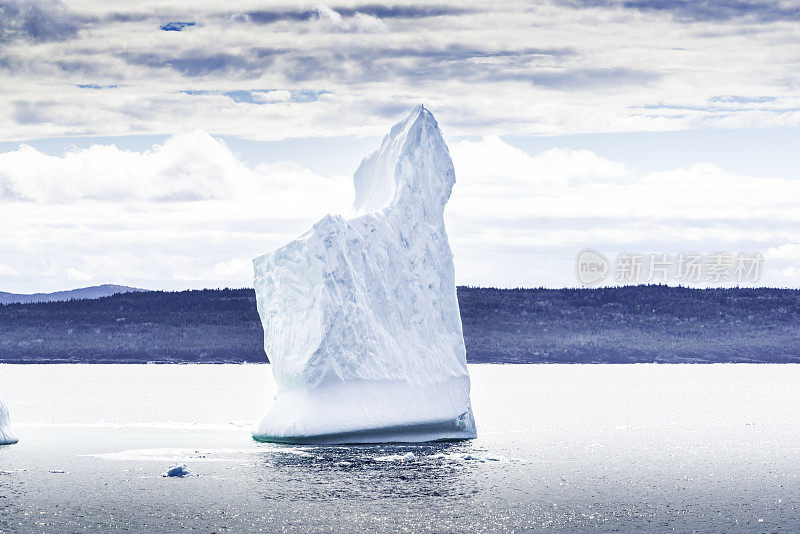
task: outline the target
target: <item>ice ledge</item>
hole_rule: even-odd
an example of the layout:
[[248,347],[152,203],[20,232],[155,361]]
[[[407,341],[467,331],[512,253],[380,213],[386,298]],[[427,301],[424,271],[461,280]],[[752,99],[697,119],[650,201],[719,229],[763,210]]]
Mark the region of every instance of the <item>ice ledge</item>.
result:
[[9,445],[17,442],[18,440],[8,427],[8,411],[4,404],[0,400],[0,445]]
[[15,435],[11,433],[8,429],[0,429],[0,445],[8,445],[13,444],[19,442]]
[[[459,376],[442,382],[414,385],[400,381],[371,381],[332,385],[311,390],[288,390],[280,392],[272,409],[261,422],[252,436],[259,441],[312,444],[357,443],[414,442],[471,439],[477,437],[469,400],[469,376]],[[364,421],[370,422],[369,427],[364,427]]]

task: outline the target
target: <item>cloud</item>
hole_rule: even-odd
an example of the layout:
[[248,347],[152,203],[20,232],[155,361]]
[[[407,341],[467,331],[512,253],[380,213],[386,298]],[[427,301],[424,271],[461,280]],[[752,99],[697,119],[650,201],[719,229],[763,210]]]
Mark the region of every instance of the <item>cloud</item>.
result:
[[328,32],[332,31],[347,32],[363,32],[367,33],[382,32],[389,30],[386,24],[377,17],[356,11],[349,17],[344,17],[338,12],[324,5],[320,5],[315,8],[314,13],[310,19],[315,31],[319,31]]
[[149,202],[193,202],[205,200],[228,200],[283,195],[274,189],[286,186],[289,193],[302,183],[326,181],[290,164],[277,164],[251,168],[243,164],[223,142],[201,131],[175,136],[145,152],[122,150],[113,145],[94,145],[86,149],[68,152],[61,156],[48,155],[24,144],[17,150],[0,154],[0,198],[48,204],[61,204],[87,200],[122,202],[140,201]]
[[50,122],[52,116],[49,108],[52,108],[54,104],[50,102],[42,102],[34,103],[26,101],[18,101],[13,103],[13,117],[18,124],[38,124]]
[[373,16],[382,19],[420,19],[433,17],[450,16],[456,16],[475,12],[477,10],[451,5],[393,5],[367,4],[349,8],[337,7],[337,11],[343,15],[353,15],[360,13]]
[[777,2],[770,0],[755,1],[749,0],[707,0],[693,1],[671,0],[624,0],[618,3],[614,2],[595,2],[607,6],[620,5],[628,9],[634,9],[645,12],[661,12],[670,14],[683,21],[727,21],[733,19],[748,19],[762,22],[795,21],[800,20],[800,7],[790,2]]
[[88,149],[68,153],[61,157],[47,155],[23,144],[17,151],[0,154],[0,179],[5,185],[4,189],[7,197],[38,202],[66,202],[82,199],[126,200],[133,199],[164,200],[194,200],[232,197],[238,180],[245,171],[223,143],[199,131],[175,137],[143,154],[122,150],[112,145],[95,145]]
[[[516,198],[520,192],[535,193],[535,187],[563,186],[584,183],[626,182],[631,172],[622,164],[605,159],[587,150],[551,149],[534,157],[506,143],[496,136],[488,136],[479,141],[461,141],[450,147],[453,156],[466,176],[469,188],[478,184],[488,188],[499,188],[500,196],[506,198]],[[490,193],[486,190],[481,192],[479,196]]]
[[556,287],[575,285],[573,262],[578,251],[588,247],[612,257],[621,252],[638,253],[762,253],[771,272],[760,283],[786,285],[787,277],[777,275],[800,260],[800,246],[795,242],[800,223],[800,182],[793,180],[765,179],[735,174],[705,162],[661,172],[640,172],[585,150],[552,149],[532,155],[515,148],[495,136],[476,141],[462,141],[450,145],[458,179],[445,214],[461,282],[486,285],[525,286],[547,285]]
[[800,243],[787,243],[776,247],[769,247],[765,256],[769,259],[777,259],[800,260]]
[[580,68],[576,69],[568,69],[540,72],[534,72],[518,76],[522,79],[527,79],[535,84],[544,86],[571,90],[586,89],[596,89],[602,87],[617,87],[623,85],[637,85],[641,86],[648,85],[652,82],[659,80],[662,76],[658,72],[651,70],[624,68]]
[[0,0],[0,43],[20,39],[42,42],[61,41],[76,37],[79,30],[83,24],[84,20],[70,10],[59,0]]
[[[158,288],[241,286],[251,283],[251,258],[293,239],[326,213],[345,213],[353,199],[352,181],[346,176],[322,176],[287,160],[253,166],[244,164],[225,143],[199,130],[173,137],[144,151],[122,150],[113,145],[97,145],[52,157],[26,145],[0,155],[0,204],[4,217],[0,242],[5,288],[26,291],[67,288],[75,285],[112,282]],[[662,253],[763,252],[768,270],[764,283],[793,284],[786,269],[799,267],[800,182],[743,176],[703,162],[663,172],[642,172],[589,151],[556,148],[533,154],[519,150],[494,135],[481,139],[450,143],[458,180],[444,215],[456,259],[458,283],[513,286],[575,285],[573,262],[578,251],[589,246],[611,257],[621,252]]]
[[468,194],[454,205],[475,222],[484,217],[491,219],[523,220],[533,217],[621,220],[667,221],[671,224],[679,221],[710,226],[722,221],[751,228],[753,219],[794,221],[800,223],[800,180],[757,178],[734,174],[709,163],[698,163],[688,167],[658,172],[640,173],[586,150],[551,149],[532,156],[493,136],[479,141],[464,141],[454,144],[451,149],[458,176],[457,188]]
[[[235,13],[210,2],[194,2],[192,9],[131,7],[132,12],[95,2],[74,4],[80,13],[53,2],[4,2],[16,15],[3,17],[4,41],[0,51],[0,71],[9,90],[0,106],[0,130],[5,141],[76,135],[166,134],[197,129],[254,139],[382,134],[386,117],[396,118],[406,106],[422,101],[431,105],[451,135],[563,134],[574,133],[800,126],[800,109],[793,57],[800,20],[793,21],[789,4],[775,4],[783,23],[770,24],[767,3],[723,2],[731,11],[764,13],[687,23],[672,15],[697,3],[552,2],[528,4],[503,1],[475,9],[450,0],[432,5],[373,2],[243,10]],[[196,22],[191,31],[162,31],[160,27],[176,21]],[[261,89],[293,92],[291,99],[258,98]],[[22,6],[30,6],[46,22],[26,25]],[[113,91],[74,91],[75,86],[116,86]],[[193,98],[175,98],[185,88]],[[305,90],[310,98],[295,97]]]
[[5,216],[0,237],[3,265],[0,276],[17,281],[17,290],[60,288],[109,280],[147,287],[193,287],[244,286],[251,282],[252,270],[248,260],[299,235],[328,212],[344,212],[352,202],[352,184],[348,178],[320,176],[290,161],[278,161],[252,166],[245,165],[223,142],[201,131],[177,135],[142,152],[122,150],[113,145],[97,145],[52,157],[28,146],[0,154],[0,208]]
[[0,264],[0,276],[16,276],[20,274],[17,270],[12,267],[8,266],[9,265]]
[[180,55],[169,55],[150,53],[123,52],[119,55],[128,63],[153,68],[169,68],[188,77],[199,77],[216,74],[226,73],[247,78],[257,77],[262,70],[270,65],[272,61],[269,57],[250,58],[246,56],[223,53],[217,53],[209,54],[202,50],[192,50]]
[[[420,19],[445,16],[454,16],[472,12],[472,10],[456,6],[438,5],[406,6],[371,4],[366,4],[353,7],[336,7],[335,11],[339,16],[346,17],[366,16],[376,19]],[[308,10],[256,10],[245,12],[245,19],[251,22],[262,24],[270,24],[281,21],[307,21],[320,15],[319,8]],[[331,8],[324,7],[326,11]],[[229,17],[237,15],[232,13]]]
[[252,276],[253,272],[253,267],[252,258],[246,257],[241,257],[218,263],[213,266],[213,275],[223,279],[246,279]]

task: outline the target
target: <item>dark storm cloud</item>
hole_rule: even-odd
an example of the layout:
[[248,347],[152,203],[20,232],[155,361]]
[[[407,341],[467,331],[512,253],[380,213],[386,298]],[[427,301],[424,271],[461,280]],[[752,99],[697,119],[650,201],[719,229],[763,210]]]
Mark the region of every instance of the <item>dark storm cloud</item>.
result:
[[408,99],[407,101],[403,102],[378,103],[369,105],[368,107],[371,112],[376,115],[387,118],[400,116],[408,113],[408,110],[414,107],[417,102],[413,99]]
[[[462,8],[443,6],[387,6],[375,4],[368,4],[352,8],[332,7],[332,9],[344,17],[352,17],[359,13],[373,16],[383,19],[416,19],[454,15],[459,15],[472,12],[473,10]],[[251,22],[266,24],[282,21],[305,21],[317,16],[318,10],[255,10],[244,13]]]
[[457,44],[453,44],[443,48],[431,48],[427,49],[403,48],[386,49],[377,51],[371,50],[362,50],[361,53],[365,56],[370,55],[391,58],[409,57],[424,58],[436,61],[448,61],[475,58],[487,58],[535,56],[543,56],[562,57],[576,54],[573,48],[527,48],[516,50],[512,49],[490,50]]
[[69,10],[60,0],[0,0],[0,43],[18,39],[26,39],[40,42],[59,41],[74,38],[79,30],[86,21],[78,15]]
[[218,53],[219,54],[205,55],[200,54],[174,58],[167,60],[167,66],[188,76],[201,76],[224,71],[252,71],[252,65],[244,58],[230,54]]
[[[413,83],[425,83],[442,80],[459,80],[465,83],[517,81],[554,89],[567,90],[649,84],[662,76],[655,71],[627,68],[558,67],[562,58],[576,53],[571,49],[482,50],[475,48],[454,46],[443,49],[411,49],[338,51],[327,55],[300,55],[283,58],[289,64],[284,73],[291,81],[332,80],[347,83],[404,79]],[[492,62],[479,61],[485,58],[493,58]]]
[[290,21],[303,21],[308,19],[317,13],[315,10],[289,11],[280,11],[258,10],[256,11],[250,11],[245,14],[250,21],[255,23],[266,24],[287,20]]
[[700,21],[728,21],[738,19],[747,19],[762,22],[772,22],[788,20],[793,21],[800,21],[800,6],[769,0],[764,1],[742,0],[642,0],[566,0],[561,3],[576,7],[593,7],[622,8],[637,10],[643,12],[659,12],[672,15],[676,20],[687,22]]
[[[292,82],[328,78],[342,82],[365,82],[404,78],[422,81],[444,79],[491,80],[523,79],[529,76],[529,71],[541,61],[551,64],[564,57],[575,55],[574,50],[567,48],[528,48],[516,50],[491,50],[459,45],[436,48],[365,48],[361,47],[310,54],[288,54],[283,59],[284,73]],[[494,62],[488,64],[479,60],[493,58]]]
[[176,56],[151,53],[126,53],[119,54],[127,63],[157,69],[169,69],[188,77],[212,75],[226,75],[245,79],[258,77],[268,71],[282,74],[288,81],[296,83],[327,81],[342,83],[362,83],[405,80],[414,83],[425,83],[442,80],[459,80],[466,83],[514,81],[527,82],[539,86],[564,90],[646,84],[659,78],[659,74],[649,70],[626,68],[572,68],[560,67],[564,58],[573,57],[578,53],[569,48],[482,49],[478,47],[453,44],[445,47],[427,48],[372,48],[360,47],[303,51],[287,49],[255,48],[236,54],[222,52],[211,54],[202,50],[188,51]]
[[723,21],[738,18],[752,18],[764,22],[771,22],[783,20],[800,20],[800,7],[783,5],[779,2],[771,0],[762,2],[735,0],[712,0],[690,1],[664,0],[630,0],[625,2],[625,7],[647,11],[660,11],[672,13],[680,19],[689,20]]
[[12,116],[16,123],[24,125],[48,123],[52,114],[51,110],[54,104],[48,103],[35,103],[27,101],[18,101],[13,103],[13,109]]
[[561,71],[535,72],[522,75],[520,79],[526,79],[537,85],[560,89],[584,89],[596,87],[608,87],[628,85],[644,85],[659,79],[661,75],[654,71],[626,68],[578,68],[574,69],[565,69]]
[[208,54],[204,51],[190,51],[178,56],[166,56],[162,54],[146,53],[123,53],[119,56],[130,64],[153,68],[168,68],[189,77],[203,76],[213,74],[225,74],[238,75],[246,78],[258,76],[271,65],[273,60],[271,56],[265,55],[253,57],[223,53]]
[[86,60],[61,60],[51,63],[62,72],[72,74],[80,74],[88,76],[94,76],[100,73],[101,69],[99,65]]
[[333,8],[343,16],[352,16],[358,13],[369,15],[384,19],[400,18],[415,19],[465,14],[473,12],[475,10],[457,7],[445,6],[389,6],[383,5],[371,4],[353,8]]
[[109,23],[118,22],[122,23],[135,22],[139,22],[152,19],[155,15],[146,13],[124,13],[121,12],[117,13],[109,13],[94,21],[99,21]]

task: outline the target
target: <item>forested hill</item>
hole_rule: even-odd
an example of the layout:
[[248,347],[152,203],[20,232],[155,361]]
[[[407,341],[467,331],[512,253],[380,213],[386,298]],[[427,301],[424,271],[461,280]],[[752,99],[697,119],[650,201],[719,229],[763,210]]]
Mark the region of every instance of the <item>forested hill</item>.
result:
[[60,291],[51,293],[19,294],[4,292],[0,292],[0,304],[21,303],[49,302],[56,301],[66,301],[74,299],[91,299],[104,297],[120,293],[133,292],[140,292],[145,290],[131,287],[107,284],[106,285],[94,286],[65,291]]
[[[457,288],[469,362],[527,363],[744,362],[800,362],[800,291],[777,289],[692,289],[661,286],[636,286],[598,289],[529,289],[507,290],[461,287]],[[265,362],[261,330],[252,289],[127,293],[96,299],[41,303],[0,305],[0,362],[35,363],[60,362]]]

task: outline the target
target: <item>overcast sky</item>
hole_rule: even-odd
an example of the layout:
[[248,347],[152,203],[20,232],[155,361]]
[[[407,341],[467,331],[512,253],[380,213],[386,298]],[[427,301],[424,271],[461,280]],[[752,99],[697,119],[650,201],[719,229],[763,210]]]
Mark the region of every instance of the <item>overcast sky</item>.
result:
[[800,38],[799,2],[634,0],[475,3],[364,3],[24,1],[0,0],[0,291],[35,292],[111,283],[170,289],[251,285],[251,258],[294,238],[327,212],[344,212],[352,201],[351,173],[394,123],[421,101],[432,110],[444,132],[456,166],[457,182],[446,215],[460,284],[510,286],[574,286],[576,253],[588,246],[613,259],[618,253],[761,253],[765,259],[760,285],[800,286]]

